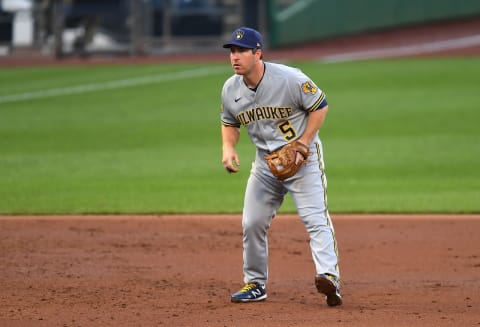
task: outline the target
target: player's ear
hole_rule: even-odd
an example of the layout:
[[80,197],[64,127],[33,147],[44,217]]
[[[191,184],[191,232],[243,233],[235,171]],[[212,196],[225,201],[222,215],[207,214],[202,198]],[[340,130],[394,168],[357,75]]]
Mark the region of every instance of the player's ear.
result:
[[263,60],[263,51],[260,49],[252,49],[252,51],[254,55],[259,54],[259,59],[262,60]]

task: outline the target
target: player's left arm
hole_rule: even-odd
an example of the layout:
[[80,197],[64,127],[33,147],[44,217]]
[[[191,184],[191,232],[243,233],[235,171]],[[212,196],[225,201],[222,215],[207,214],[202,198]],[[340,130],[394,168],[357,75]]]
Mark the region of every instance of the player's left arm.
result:
[[315,135],[317,135],[325,120],[328,112],[328,105],[326,105],[321,108],[309,113],[307,120],[307,124],[304,132],[298,140],[300,142],[308,146],[311,142]]
[[298,106],[307,112],[307,120],[305,128],[302,134],[297,140],[303,144],[309,146],[314,137],[317,135],[325,120],[328,110],[328,104],[325,92],[318,87],[314,82],[301,72],[299,72],[298,75],[290,80],[294,84],[292,88],[294,97]]
[[[308,146],[311,142],[315,135],[318,133],[324,122],[328,111],[328,104],[325,104],[324,106],[316,110],[309,113],[307,120],[307,124],[304,132],[298,140],[300,142]],[[305,160],[304,156],[298,152],[295,160],[296,164],[297,164]]]

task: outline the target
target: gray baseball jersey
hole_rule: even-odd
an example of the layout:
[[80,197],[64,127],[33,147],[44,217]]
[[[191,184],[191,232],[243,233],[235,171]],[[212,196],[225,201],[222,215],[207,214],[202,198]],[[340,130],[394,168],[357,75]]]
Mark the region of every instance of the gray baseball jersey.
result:
[[264,75],[257,90],[253,91],[246,86],[241,75],[235,75],[228,79],[224,85],[222,92],[222,110],[221,119],[223,124],[227,126],[245,126],[253,143],[260,149],[270,152],[300,137],[305,129],[309,111],[316,110],[325,100],[325,94],[304,74],[298,69],[283,65],[266,62]]
[[283,65],[266,62],[264,75],[256,90],[248,89],[241,75],[234,75],[226,81],[222,90],[222,102],[221,121],[224,126],[245,127],[257,149],[256,157],[251,170],[245,193],[242,222],[243,236],[244,281],[266,283],[268,276],[268,252],[267,231],[287,192],[291,194],[300,216],[310,236],[310,246],[317,275],[327,273],[339,277],[337,247],[332,223],[327,208],[326,188],[327,182],[324,170],[323,152],[320,140],[317,134],[308,146],[312,155],[308,157],[307,162],[296,175],[281,182],[272,175],[263,156],[300,137],[306,128],[309,112],[319,110],[326,105],[325,94],[307,76],[297,69]]

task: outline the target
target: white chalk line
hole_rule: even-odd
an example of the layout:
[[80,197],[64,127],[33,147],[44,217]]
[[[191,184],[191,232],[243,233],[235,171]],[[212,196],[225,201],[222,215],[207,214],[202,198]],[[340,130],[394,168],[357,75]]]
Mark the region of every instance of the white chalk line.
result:
[[[49,89],[8,95],[0,95],[0,103],[6,103],[48,98],[52,97],[87,93],[108,90],[137,86],[205,76],[223,73],[227,71],[227,67],[206,67],[202,68],[159,75],[139,77],[98,83],[90,83],[67,87]],[[319,57],[318,61],[329,63],[395,57],[455,49],[473,46],[480,44],[480,35],[473,35],[464,37],[433,42],[404,46],[346,53]]]
[[0,95],[0,103],[5,103],[41,99],[62,96],[87,93],[108,90],[130,87],[185,79],[208,76],[227,72],[227,67],[206,67],[202,68],[177,72],[167,73],[159,75],[138,77],[104,82],[83,84],[74,86],[49,89],[22,93],[7,95]]
[[432,52],[456,49],[474,46],[480,44],[480,35],[473,35],[470,36],[425,43],[403,46],[387,48],[338,54],[320,57],[316,60],[323,62],[331,62],[329,63],[361,60],[397,57],[409,55],[415,55]]
[[291,17],[294,16],[306,8],[313,2],[316,0],[298,0],[288,7],[277,14],[277,20],[281,22],[285,21]]

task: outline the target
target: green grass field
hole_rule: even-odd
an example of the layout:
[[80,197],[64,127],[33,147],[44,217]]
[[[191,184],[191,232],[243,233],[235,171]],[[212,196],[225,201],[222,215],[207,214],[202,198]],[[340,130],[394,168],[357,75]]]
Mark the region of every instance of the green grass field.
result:
[[[219,115],[220,91],[224,81],[232,73],[227,65],[198,64],[139,66],[75,67],[0,69],[0,214],[132,213],[237,213],[242,211],[243,192],[254,150],[244,130],[238,148],[241,158],[241,173],[234,175],[227,175],[222,169]],[[301,68],[326,91],[330,106],[328,118],[320,134],[323,141],[327,167],[329,208],[333,212],[436,212],[455,213],[480,212],[480,97],[477,92],[480,81],[480,58],[372,61],[329,64],[310,62],[289,63]],[[295,212],[292,202],[288,197],[281,212]]]

